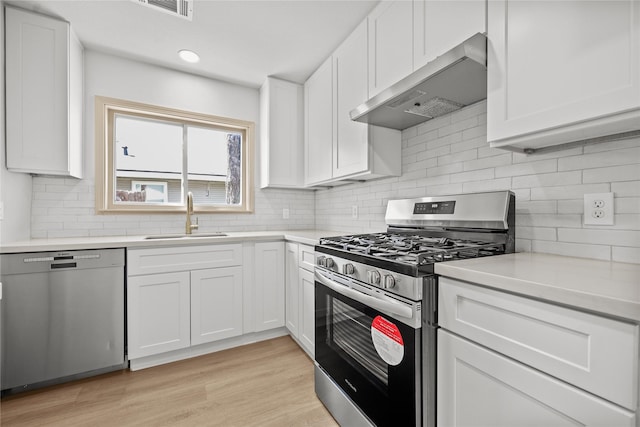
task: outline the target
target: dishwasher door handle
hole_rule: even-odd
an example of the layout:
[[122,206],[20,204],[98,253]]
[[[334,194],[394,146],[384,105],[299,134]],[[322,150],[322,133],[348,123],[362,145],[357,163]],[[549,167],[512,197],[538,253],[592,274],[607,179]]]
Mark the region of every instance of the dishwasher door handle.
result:
[[72,262],[68,263],[63,263],[51,264],[50,266],[52,270],[54,269],[73,268],[77,268],[77,263],[75,262]]

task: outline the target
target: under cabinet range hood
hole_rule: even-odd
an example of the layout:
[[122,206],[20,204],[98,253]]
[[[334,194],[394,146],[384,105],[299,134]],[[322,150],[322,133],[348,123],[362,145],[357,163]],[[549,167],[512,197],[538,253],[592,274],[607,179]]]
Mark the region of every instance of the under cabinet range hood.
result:
[[394,129],[402,130],[482,100],[487,97],[487,39],[484,34],[478,33],[433,60],[351,111],[350,116],[352,120]]

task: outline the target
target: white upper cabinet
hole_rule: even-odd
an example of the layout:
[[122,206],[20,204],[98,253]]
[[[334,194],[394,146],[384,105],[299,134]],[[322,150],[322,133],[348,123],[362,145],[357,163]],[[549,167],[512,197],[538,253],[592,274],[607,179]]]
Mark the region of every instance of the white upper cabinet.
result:
[[349,114],[351,110],[367,100],[367,21],[365,20],[354,31],[336,50],[333,54],[311,77],[305,84],[306,130],[305,148],[306,185],[324,184],[349,179],[365,180],[386,176],[398,176],[401,172],[401,133],[395,130],[378,127],[352,121]]
[[359,172],[367,169],[368,157],[368,148],[367,125],[352,121],[349,114],[351,110],[367,99],[367,79],[362,77],[367,75],[367,24],[363,21],[352,34],[333,54],[333,73],[336,84],[334,88],[334,107],[336,124],[334,128],[333,147],[333,176],[344,176]]
[[640,2],[636,0],[604,1],[556,1],[550,2],[502,0],[491,0],[488,6],[488,67],[487,136],[492,146],[523,150],[533,149],[627,132],[640,129]]
[[369,35],[368,42],[368,70],[369,84],[368,97],[371,98],[401,79],[413,71],[413,2],[405,0],[396,0],[392,1],[384,0],[368,15],[368,31]]
[[5,49],[6,71],[6,114],[7,168],[13,171],[38,174],[82,177],[83,58],[82,46],[70,28],[69,23],[11,7],[6,7]]
[[486,32],[486,0],[414,0],[413,5],[414,57],[414,70],[419,68],[475,34]]
[[268,77],[260,90],[261,128],[260,146],[261,170],[261,188],[304,188],[303,160],[304,159],[303,144],[304,135],[303,130],[304,120],[303,89],[302,85],[274,78]]
[[308,185],[332,179],[333,102],[332,59],[330,56],[314,73],[304,84],[305,119],[305,184]]

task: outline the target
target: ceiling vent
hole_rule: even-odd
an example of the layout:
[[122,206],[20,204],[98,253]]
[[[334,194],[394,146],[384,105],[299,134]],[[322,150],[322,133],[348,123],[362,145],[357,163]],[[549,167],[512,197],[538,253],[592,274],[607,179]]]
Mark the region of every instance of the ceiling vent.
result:
[[191,21],[193,14],[193,0],[130,0],[132,1],[166,13],[174,15]]

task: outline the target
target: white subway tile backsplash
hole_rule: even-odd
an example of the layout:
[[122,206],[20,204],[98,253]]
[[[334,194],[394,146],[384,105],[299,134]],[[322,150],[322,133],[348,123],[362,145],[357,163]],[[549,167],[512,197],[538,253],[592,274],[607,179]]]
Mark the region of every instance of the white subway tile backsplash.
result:
[[640,247],[640,231],[601,229],[570,229],[558,228],[558,241],[578,243],[595,243],[603,245],[619,246]]
[[583,183],[589,183],[615,182],[617,181],[634,181],[640,174],[640,164],[634,164],[630,165],[618,166],[611,167],[588,169],[583,170]]
[[554,241],[558,240],[557,237],[557,232],[556,228],[534,227],[521,227],[517,226],[516,229],[516,236],[518,239],[539,240],[545,240]]
[[[487,157],[475,160],[465,161],[463,165],[464,170],[467,171],[490,168],[495,168],[495,177],[501,177],[497,174],[501,166],[507,165],[511,164],[511,160],[512,156],[511,153],[507,153],[497,156]],[[502,175],[503,177],[508,175]]]
[[625,148],[629,148],[640,147],[640,138],[629,138],[629,139],[598,143],[584,146],[584,152],[585,154],[624,149]]
[[514,176],[512,180],[513,188],[528,188],[558,186],[562,186],[578,184],[582,182],[582,171],[572,171],[570,172],[548,173],[520,176]]
[[518,176],[549,173],[557,171],[557,160],[553,159],[538,161],[505,166],[497,165],[496,170],[496,177]]
[[633,164],[637,164],[640,160],[640,147],[635,147],[631,148],[627,148],[597,152],[591,152],[587,154],[562,158],[558,160],[558,170],[578,170],[595,168]]
[[640,197],[626,197],[622,198],[618,197],[620,198],[614,199],[614,212],[621,214],[640,214]]
[[445,155],[437,157],[437,165],[441,166],[449,164],[463,162],[471,160],[477,159],[477,150],[474,149]]
[[551,201],[543,200],[545,201],[534,201],[522,200],[518,199],[516,194],[517,201],[516,206],[516,212],[520,214],[554,214],[558,213],[558,201],[553,200]]
[[612,261],[630,263],[640,263],[640,248],[636,247],[624,247],[612,246]]
[[531,188],[531,200],[547,200],[570,199],[584,198],[584,194],[591,193],[602,193],[609,192],[610,186],[608,183],[604,184],[595,184],[556,186]]
[[486,168],[488,169],[477,170],[466,172],[458,173],[454,173],[450,175],[450,181],[453,183],[463,183],[489,180],[495,178],[495,170],[492,168]]
[[[403,132],[403,139],[411,139],[411,145],[423,145],[425,149],[411,148],[411,155],[403,155],[403,171],[409,179],[399,178],[404,186],[376,181],[365,184],[353,184],[348,187],[363,188],[381,199],[380,211],[370,211],[367,220],[379,229],[384,229],[384,206],[389,199],[430,195],[444,195],[468,192],[510,189],[516,194],[516,250],[545,252],[573,256],[640,263],[640,244],[635,241],[640,225],[640,173],[637,168],[639,139],[596,144],[530,155],[490,148],[486,142],[486,102],[480,102],[443,118],[432,120]],[[611,226],[592,227],[583,225],[583,194],[614,191],[616,207],[615,224]],[[343,198],[338,189],[317,193],[315,219],[318,228],[338,227],[342,223],[334,209],[321,209],[322,204],[352,203]],[[414,171],[426,167],[426,178],[417,177],[415,187],[411,186]],[[437,165],[432,167],[422,162],[426,159],[437,159]],[[477,114],[477,126],[472,126],[472,117]]]
[[569,200],[557,200],[558,211],[556,211],[560,214],[583,214],[584,210],[584,203],[583,199],[573,199]]
[[463,183],[463,193],[480,192],[496,191],[505,190],[509,190],[510,186],[511,178],[502,178],[504,179],[483,180],[485,181],[480,180],[476,181],[466,182]]
[[534,252],[540,252],[554,254],[571,257],[590,258],[609,261],[611,258],[611,246],[595,244],[594,243],[584,244],[559,242],[541,241],[532,241],[531,250]]
[[[254,214],[197,214],[201,231],[234,231],[278,229],[320,229],[335,230],[337,234],[380,231],[386,229],[384,218],[388,199],[509,189],[516,194],[516,251],[532,251],[640,264],[640,138],[589,145],[531,155],[527,155],[490,147],[486,141],[486,100],[448,115],[428,121],[402,132],[402,176],[340,186],[330,189],[311,191],[298,190],[256,189]],[[34,176],[32,187],[31,237],[38,238],[156,234],[182,231],[185,222],[182,214],[152,215],[96,215],[94,206],[95,192],[93,180]],[[614,226],[583,226],[583,194],[614,192],[615,211]],[[351,205],[359,206],[359,219],[351,218]],[[282,219],[282,208],[289,208],[290,220]]]
[[582,155],[583,151],[583,147],[576,147],[571,149],[555,150],[544,153],[528,154],[513,152],[513,163],[516,164],[520,163],[537,162],[543,160],[564,158],[562,157],[578,156]]
[[575,214],[568,214],[564,215],[558,214],[538,214],[530,215],[518,213],[516,215],[516,224],[519,226],[544,227],[551,227],[555,228],[564,227],[581,228],[582,222],[582,216]]

